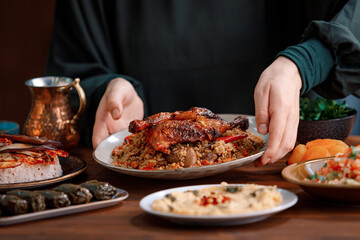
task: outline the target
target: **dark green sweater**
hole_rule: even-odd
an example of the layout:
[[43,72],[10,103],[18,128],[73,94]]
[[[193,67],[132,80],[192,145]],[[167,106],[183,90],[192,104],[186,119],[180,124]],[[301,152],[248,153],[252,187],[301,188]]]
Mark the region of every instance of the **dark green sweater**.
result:
[[[303,81],[302,94],[320,83],[318,91],[327,97],[339,97],[354,93],[360,95],[359,86],[360,65],[359,24],[360,5],[355,1],[351,1],[342,9],[345,1],[314,1],[212,0],[154,0],[150,1],[130,0],[82,1],[62,0],[57,2],[52,42],[46,75],[63,75],[82,78],[81,84],[86,92],[88,104],[81,121],[83,141],[90,143],[96,109],[109,81],[118,76],[123,77],[132,83],[145,104],[145,110],[147,115],[162,111],[185,110],[193,106],[206,107],[217,113],[243,113],[254,114],[253,92],[258,78],[263,70],[279,55],[283,55],[293,60],[299,67]],[[302,34],[311,20],[330,20],[340,10],[339,16],[332,22],[313,21],[301,39]]]

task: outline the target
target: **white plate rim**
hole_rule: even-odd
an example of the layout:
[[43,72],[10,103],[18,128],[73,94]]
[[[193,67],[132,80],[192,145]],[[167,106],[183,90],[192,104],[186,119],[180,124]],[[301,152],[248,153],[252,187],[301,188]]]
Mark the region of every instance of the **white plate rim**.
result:
[[[221,221],[226,220],[239,220],[260,217],[265,215],[269,216],[271,215],[287,209],[291,207],[297,203],[298,199],[297,195],[287,190],[280,188],[276,189],[282,194],[283,198],[282,203],[274,208],[249,213],[239,214],[232,214],[221,216],[194,216],[169,213],[158,212],[151,209],[151,205],[153,200],[162,198],[167,194],[174,191],[178,191],[197,190],[203,188],[215,186],[221,186],[221,184],[206,184],[204,185],[200,185],[188,186],[172,188],[155,192],[150,194],[146,196],[141,199],[139,204],[141,209],[146,212],[150,214],[171,219],[181,220],[186,222],[188,221],[190,222],[196,220],[205,222],[209,221],[213,222],[215,220]],[[240,186],[247,185],[245,184],[233,184]],[[260,186],[266,186],[265,184]]]

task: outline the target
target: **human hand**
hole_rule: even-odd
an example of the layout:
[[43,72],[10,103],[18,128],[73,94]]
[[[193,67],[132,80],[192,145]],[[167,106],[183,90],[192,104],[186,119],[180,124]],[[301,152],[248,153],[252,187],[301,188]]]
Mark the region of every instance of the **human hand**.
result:
[[256,125],[259,133],[264,134],[269,133],[268,145],[266,150],[261,159],[255,162],[255,166],[259,166],[273,163],[283,157],[292,150],[296,141],[299,118],[299,106],[300,90],[302,85],[301,76],[296,64],[289,59],[285,57],[280,56],[262,73],[259,79],[254,92]]
[[97,109],[93,131],[92,141],[94,149],[103,139],[114,133],[127,128],[130,122],[135,119],[142,119],[144,114],[143,106],[143,102],[137,94],[133,86],[126,80],[122,78],[116,78],[110,81]]

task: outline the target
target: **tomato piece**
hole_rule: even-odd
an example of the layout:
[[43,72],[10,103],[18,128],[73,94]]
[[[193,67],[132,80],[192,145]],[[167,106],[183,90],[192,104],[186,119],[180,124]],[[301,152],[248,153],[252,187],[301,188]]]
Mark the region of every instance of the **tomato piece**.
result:
[[156,164],[155,163],[151,163],[149,164],[145,167],[141,168],[141,170],[155,170],[154,167]]

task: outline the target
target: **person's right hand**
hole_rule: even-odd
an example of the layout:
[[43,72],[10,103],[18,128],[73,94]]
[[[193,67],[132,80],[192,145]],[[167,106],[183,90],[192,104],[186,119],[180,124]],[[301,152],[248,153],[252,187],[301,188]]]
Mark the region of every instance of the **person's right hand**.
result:
[[288,58],[280,56],[262,73],[259,79],[254,92],[255,108],[256,121],[258,132],[262,134],[269,133],[269,137],[267,149],[262,156],[260,161],[255,162],[255,166],[270,164],[280,159],[293,149],[296,141],[299,118],[299,106],[300,90],[302,86],[301,76],[296,64]]
[[97,109],[93,131],[92,141],[94,149],[103,139],[114,133],[126,129],[131,121],[135,119],[142,119],[144,114],[143,103],[131,83],[122,78],[116,78],[110,81]]

